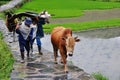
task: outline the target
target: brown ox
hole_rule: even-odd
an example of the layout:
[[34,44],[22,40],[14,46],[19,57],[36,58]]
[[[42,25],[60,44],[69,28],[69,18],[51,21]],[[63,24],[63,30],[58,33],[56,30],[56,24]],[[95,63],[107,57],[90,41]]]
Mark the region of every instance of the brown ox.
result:
[[73,38],[75,37],[72,37],[72,30],[68,28],[61,27],[58,27],[54,28],[51,34],[51,42],[53,46],[54,53],[55,63],[57,63],[57,58],[58,52],[57,54],[58,50],[59,49],[61,57],[61,61],[63,62],[64,66],[64,71],[67,72],[68,72],[67,65],[66,64],[67,60],[66,62],[67,55],[70,56],[74,55],[73,54],[73,53],[75,42],[79,42],[81,40],[76,38],[78,37]]

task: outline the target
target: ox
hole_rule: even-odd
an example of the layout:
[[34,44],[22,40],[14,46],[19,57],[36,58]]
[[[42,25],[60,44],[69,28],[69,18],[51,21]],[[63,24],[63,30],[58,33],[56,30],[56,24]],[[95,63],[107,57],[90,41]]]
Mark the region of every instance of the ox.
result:
[[57,58],[58,52],[57,54],[58,50],[59,49],[61,57],[61,62],[63,62],[64,66],[64,71],[67,72],[68,72],[67,64],[65,63],[67,63],[66,58],[67,60],[67,56],[72,56],[73,54],[75,42],[79,42],[81,40],[76,37],[73,37],[72,34],[72,30],[68,28],[66,28],[59,26],[61,27],[58,27],[54,28],[51,34],[51,42],[53,46],[54,56],[55,62],[57,65]]

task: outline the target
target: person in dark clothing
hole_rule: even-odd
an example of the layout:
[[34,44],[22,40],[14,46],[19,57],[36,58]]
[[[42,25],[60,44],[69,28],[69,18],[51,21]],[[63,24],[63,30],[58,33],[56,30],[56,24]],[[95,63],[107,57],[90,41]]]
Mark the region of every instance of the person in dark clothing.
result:
[[24,60],[24,47],[26,49],[27,53],[27,57],[29,58],[30,45],[28,37],[31,29],[30,28],[31,23],[32,25],[32,20],[30,18],[26,18],[25,21],[24,20],[21,24],[17,24],[16,29],[16,33],[18,34],[18,38],[20,50],[21,56],[21,61],[23,64]]
[[43,25],[47,23],[49,23],[48,19],[51,15],[47,13],[49,12],[46,11],[42,11],[44,12],[41,12],[38,18],[37,28],[36,37],[36,42],[38,47],[38,51],[40,55],[44,55],[43,54],[41,51],[41,46],[42,44],[40,39],[44,37]]
[[41,42],[40,38],[44,37],[44,33],[42,25],[46,24],[45,23],[44,19],[40,18],[39,19],[37,25],[36,40],[36,42],[38,47],[38,51],[40,55],[44,55],[43,54],[41,51]]

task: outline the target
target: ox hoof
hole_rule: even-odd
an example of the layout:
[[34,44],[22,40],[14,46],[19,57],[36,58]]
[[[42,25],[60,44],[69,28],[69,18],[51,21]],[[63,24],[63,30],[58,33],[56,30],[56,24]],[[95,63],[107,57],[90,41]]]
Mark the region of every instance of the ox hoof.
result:
[[61,64],[63,64],[63,61],[61,61]]
[[56,62],[54,62],[54,64],[59,64]]
[[65,71],[65,73],[68,73],[68,71]]

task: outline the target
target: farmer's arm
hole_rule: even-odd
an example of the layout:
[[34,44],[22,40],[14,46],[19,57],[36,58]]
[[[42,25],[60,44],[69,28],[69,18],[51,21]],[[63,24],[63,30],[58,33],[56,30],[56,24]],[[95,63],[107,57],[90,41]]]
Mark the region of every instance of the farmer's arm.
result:
[[19,29],[20,25],[18,24],[17,23],[15,30],[16,28],[16,33],[19,34],[20,34],[20,30]]

